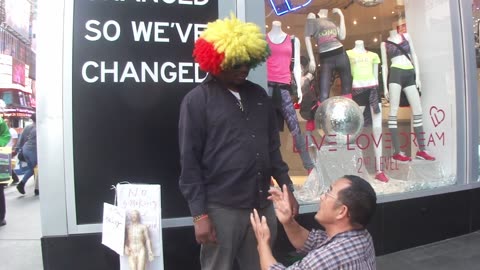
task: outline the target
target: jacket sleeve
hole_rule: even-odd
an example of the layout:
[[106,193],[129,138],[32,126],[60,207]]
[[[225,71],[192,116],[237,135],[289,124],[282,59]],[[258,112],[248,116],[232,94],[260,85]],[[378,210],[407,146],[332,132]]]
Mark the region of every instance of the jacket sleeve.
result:
[[31,129],[33,127],[30,125],[28,126],[26,126],[19,137],[19,139],[15,148],[17,149],[21,149],[27,140],[28,137]]
[[271,102],[269,102],[269,148],[270,158],[272,169],[272,175],[277,182],[279,186],[283,186],[285,183],[288,187],[292,185],[292,181],[288,174],[289,169],[287,164],[283,160],[280,150],[280,139],[279,132],[277,124],[276,116]]
[[0,147],[2,147],[6,146],[9,142],[11,138],[11,137],[8,126],[4,120],[2,119],[0,123]]
[[206,213],[206,196],[204,184],[204,179],[202,167],[202,158],[205,145],[206,129],[206,100],[203,91],[198,91],[192,90],[183,100],[180,108],[179,125],[179,145],[180,153],[181,173],[179,181],[180,190],[187,201],[190,209],[191,215],[195,216]]

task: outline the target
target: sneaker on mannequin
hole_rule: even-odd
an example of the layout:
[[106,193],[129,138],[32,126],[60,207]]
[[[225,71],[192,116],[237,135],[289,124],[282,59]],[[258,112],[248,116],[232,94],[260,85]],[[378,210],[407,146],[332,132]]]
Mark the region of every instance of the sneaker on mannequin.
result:
[[399,153],[393,155],[392,158],[395,160],[404,162],[411,161],[412,159],[404,154],[403,152],[399,152]]
[[390,180],[389,179],[384,173],[385,172],[380,171],[376,173],[375,178],[375,179],[380,181],[386,183]]
[[436,158],[430,155],[425,151],[417,151],[416,156],[417,159],[427,160],[430,161],[434,161]]

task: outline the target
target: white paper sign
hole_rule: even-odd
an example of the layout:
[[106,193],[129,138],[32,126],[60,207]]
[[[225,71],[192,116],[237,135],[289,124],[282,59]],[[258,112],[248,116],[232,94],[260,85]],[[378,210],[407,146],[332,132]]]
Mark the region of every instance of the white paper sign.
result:
[[[155,256],[154,261],[147,263],[146,270],[163,270],[163,246],[162,239],[161,212],[160,185],[128,184],[116,184],[118,206],[125,209],[127,214],[127,227],[130,223],[130,219],[129,214],[131,210],[137,210],[140,214],[140,222],[148,227],[149,231],[149,235],[152,245],[152,250]],[[126,257],[122,257],[120,261],[121,263],[121,269],[128,269],[128,262]]]
[[116,252],[120,255],[124,254],[125,227],[126,225],[126,216],[125,209],[104,202],[103,222],[102,231],[102,244],[110,248]]

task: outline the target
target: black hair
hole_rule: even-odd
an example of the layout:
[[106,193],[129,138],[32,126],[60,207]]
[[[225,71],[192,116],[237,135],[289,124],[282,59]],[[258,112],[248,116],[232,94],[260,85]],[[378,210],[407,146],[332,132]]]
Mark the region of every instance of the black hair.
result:
[[376,209],[376,200],[377,200],[375,191],[369,183],[361,177],[353,175],[346,175],[342,177],[350,181],[350,186],[338,192],[338,198],[342,203],[348,207],[349,213],[350,221],[352,225],[361,225],[362,227],[366,227],[370,221],[374,214]]

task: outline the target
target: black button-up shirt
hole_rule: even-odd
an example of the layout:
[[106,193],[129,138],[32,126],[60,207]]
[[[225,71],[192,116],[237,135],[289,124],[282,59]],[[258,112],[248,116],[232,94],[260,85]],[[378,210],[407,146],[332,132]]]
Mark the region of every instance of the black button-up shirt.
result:
[[248,81],[240,89],[241,104],[231,92],[223,86],[213,77],[208,77],[204,82],[192,90],[184,98],[181,105],[179,125],[179,138],[181,162],[181,174],[179,182],[181,191],[188,202],[192,216],[197,216],[206,212],[207,203],[214,203],[229,207],[250,209],[254,207],[265,207],[270,203],[267,199],[270,179],[272,175],[280,185],[292,183],[288,173],[288,167],[282,159],[280,151],[280,140],[274,112],[271,101],[263,88],[258,85]]

